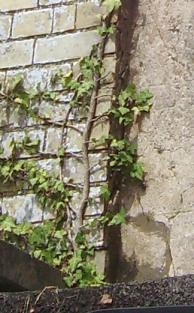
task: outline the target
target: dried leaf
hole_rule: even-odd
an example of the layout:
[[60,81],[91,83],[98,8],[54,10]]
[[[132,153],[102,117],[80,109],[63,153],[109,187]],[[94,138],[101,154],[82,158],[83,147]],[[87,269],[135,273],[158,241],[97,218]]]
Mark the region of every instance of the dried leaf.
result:
[[112,304],[113,301],[111,295],[107,294],[104,294],[101,299],[100,302],[100,304]]

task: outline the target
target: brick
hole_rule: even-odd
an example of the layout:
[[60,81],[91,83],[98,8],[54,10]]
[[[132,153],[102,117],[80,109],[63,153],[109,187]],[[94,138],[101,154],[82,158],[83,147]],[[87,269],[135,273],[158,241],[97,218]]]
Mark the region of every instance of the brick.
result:
[[53,32],[61,32],[74,29],[75,15],[75,5],[71,5],[67,6],[63,6],[55,8],[54,13],[54,21]]
[[88,27],[100,25],[101,21],[102,7],[99,6],[94,3],[86,2],[88,3],[82,3],[78,4],[77,8],[76,27],[78,29],[86,28]]
[[12,37],[14,38],[21,37],[25,37],[44,34],[48,34],[51,32],[52,22],[52,10],[50,9],[42,9],[44,10],[25,12],[19,13],[14,15],[13,26]]
[[8,38],[10,33],[11,23],[12,18],[11,15],[0,15],[0,40],[3,40]]
[[41,63],[54,62],[71,59],[83,57],[89,54],[93,45],[99,42],[100,36],[94,31],[90,31],[86,32],[57,36],[50,38],[43,38],[37,40],[35,51],[35,63]]
[[0,44],[0,56],[1,54],[0,61],[0,68],[9,68],[13,67],[20,66],[28,65],[32,63],[33,45],[34,40],[26,40],[22,41],[19,41],[7,43],[4,43]]
[[0,11],[10,11],[22,9],[33,8],[37,6],[37,0],[0,0]]

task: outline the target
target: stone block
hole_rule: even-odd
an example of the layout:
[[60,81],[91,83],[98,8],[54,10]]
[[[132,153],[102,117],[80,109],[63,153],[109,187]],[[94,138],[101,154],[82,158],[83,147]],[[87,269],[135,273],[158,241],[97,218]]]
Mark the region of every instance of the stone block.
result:
[[8,38],[10,33],[11,23],[12,18],[11,15],[0,15],[0,40],[4,40]]
[[19,112],[17,108],[12,106],[10,111],[9,112],[9,118],[8,116],[10,128],[19,127],[24,127],[28,125],[28,118],[26,113],[22,112],[22,115],[19,109]]
[[33,48],[33,44],[34,40],[32,39],[30,40],[18,41],[6,43],[1,43],[0,46],[1,57],[0,60],[0,68],[8,68],[20,66],[30,65],[32,62]]
[[99,91],[98,98],[98,102],[96,112],[96,116],[98,116],[107,113],[111,109],[112,103],[111,104],[113,93],[113,89],[114,85],[113,84],[110,84],[102,86],[100,90]]
[[42,159],[44,160],[39,160],[37,163],[37,165],[46,170],[50,174],[56,176],[54,177],[58,177],[60,172],[59,160],[57,159]]
[[109,83],[113,83],[114,81],[115,72],[116,68],[116,56],[112,56],[108,57],[105,57],[103,61],[104,71],[103,77],[104,75],[105,77],[105,79],[103,81],[104,84]]
[[5,77],[5,72],[0,72],[0,89],[2,85],[3,86],[4,86],[6,75]]
[[[93,127],[91,135],[91,140],[90,149],[94,149],[96,144],[102,137],[105,138],[105,137],[107,138],[109,134],[110,128],[109,120],[105,117],[100,119],[93,125]],[[98,146],[98,148],[101,147],[103,147],[103,145]]]
[[97,271],[99,273],[100,273],[104,274],[105,272],[105,265],[106,255],[106,251],[104,250],[100,250],[98,251],[99,250],[95,251],[95,256],[94,261],[96,265]]
[[37,6],[37,0],[6,0],[0,0],[0,11],[13,11],[23,9],[33,8]]
[[90,181],[93,182],[103,182],[107,180],[107,168],[108,156],[106,152],[105,150],[105,152],[97,153],[90,154],[89,158],[90,160],[91,170],[91,174]]
[[73,125],[73,124],[71,125],[75,127],[75,129],[71,128],[69,128],[67,132],[66,145],[66,151],[69,152],[76,152],[81,151],[82,147],[82,143],[83,139],[82,140],[82,135],[79,131],[83,132],[84,130],[84,124],[77,124]]
[[[100,116],[100,115],[108,113],[109,110],[111,109],[112,103],[111,101],[106,101],[108,100],[102,101],[101,100],[99,101],[98,102],[96,113],[96,116]],[[107,97],[106,99],[108,99]],[[105,100],[105,97],[104,98]]]
[[40,141],[39,150],[39,152],[42,152],[43,150],[44,143],[45,137],[45,133],[44,129],[40,129],[38,128],[36,129],[31,130],[27,132],[26,131],[26,135],[30,137],[29,138],[33,141],[37,139]]
[[105,54],[115,53],[115,48],[116,50],[115,43],[115,39],[114,35],[111,37],[110,37],[106,45],[105,50]]
[[31,11],[19,13],[14,14],[12,33],[12,38],[25,37],[39,35],[44,34],[48,34],[51,32],[52,20],[52,10],[50,9],[44,9],[42,10],[36,11]]
[[[91,154],[89,158],[90,160],[91,174],[90,181],[93,182],[103,182],[107,180],[107,157],[105,153],[94,153],[96,154]],[[73,157],[75,158],[66,158],[64,164],[64,172],[66,177],[71,178],[76,183],[83,183],[83,178],[85,173],[83,163],[81,159],[77,158]]]
[[[102,214],[104,210],[104,206],[100,198],[100,193],[101,187],[99,186],[95,187],[91,187],[90,189],[89,202],[88,206],[86,210],[86,214],[85,214],[87,217],[94,216]],[[74,192],[73,195],[71,202],[72,206],[76,212],[77,211],[78,211],[82,196],[82,194],[77,192]]]
[[54,17],[53,32],[62,32],[75,29],[74,28],[75,18],[75,5],[71,5],[67,6],[63,6],[57,7],[54,9]]
[[8,118],[7,109],[4,107],[0,106],[0,127],[4,126],[8,124]]
[[10,145],[13,139],[17,141],[21,141],[24,138],[25,134],[24,132],[12,132],[10,133],[6,133],[3,135],[2,142],[1,144],[4,151],[3,156],[3,157],[8,158],[11,156],[12,148],[11,149]]
[[27,69],[9,70],[7,72],[7,82],[13,80],[16,75],[19,74],[23,77],[23,84],[25,89],[36,89],[37,87],[41,90],[52,90],[56,89],[58,90],[62,88],[61,84],[56,84],[56,86],[52,86],[51,81],[51,80],[54,76],[56,74],[62,71],[64,74],[71,70],[71,64],[61,64],[59,65],[45,65],[44,67],[40,67],[34,66]]
[[87,28],[88,27],[100,25],[101,21],[102,7],[101,7],[97,4],[93,2],[87,2],[85,3],[78,3],[77,7],[76,26],[77,29]]
[[39,4],[41,5],[45,5],[46,7],[46,5],[57,4],[62,3],[62,0],[40,0]]
[[[91,244],[97,248],[101,248],[103,246],[104,242],[104,232],[103,228],[101,228],[99,227],[98,229],[94,228],[93,230],[92,228],[89,234],[87,234],[88,239]],[[91,217],[87,218],[86,216],[85,221],[85,222],[89,221],[89,222],[94,220],[95,218],[96,217]]]
[[[2,146],[4,150],[4,157],[8,157],[11,155],[12,149],[10,146],[10,144],[13,139],[17,142],[21,142],[27,134],[27,136],[29,136],[32,141],[36,139],[39,139],[40,141],[39,151],[41,152],[43,149],[44,138],[45,134],[43,130],[37,129],[39,130],[31,130],[26,133],[24,131],[20,131],[16,132],[5,133],[2,140]],[[21,154],[21,156],[25,156],[29,155],[26,151],[25,152]]]
[[[0,192],[2,195],[11,194],[9,193],[13,194],[13,193],[17,194],[23,187],[23,183],[21,181],[17,180],[17,181],[8,182],[4,182],[2,183],[1,181],[0,188]],[[0,203],[1,207],[3,206]]]
[[67,113],[69,109],[69,107],[68,103],[60,104],[49,102],[43,101],[40,103],[39,110],[39,115],[43,117],[48,118],[53,122],[60,122],[64,121]]
[[62,35],[49,38],[38,39],[36,43],[35,51],[35,55],[34,62],[37,63],[42,63],[55,62],[73,59],[83,57],[89,54],[93,45],[99,42],[100,36],[94,31],[85,32],[73,34]]
[[46,143],[45,151],[43,152],[57,154],[60,147],[61,147],[61,143],[62,129],[52,128],[51,128],[47,130]]
[[13,197],[4,197],[2,203],[2,213],[5,214],[7,213],[15,218],[16,218],[17,222],[27,221],[34,222],[38,222],[42,220],[43,214],[42,210],[41,209],[37,203],[35,195],[31,194],[27,194],[29,195],[20,195]]

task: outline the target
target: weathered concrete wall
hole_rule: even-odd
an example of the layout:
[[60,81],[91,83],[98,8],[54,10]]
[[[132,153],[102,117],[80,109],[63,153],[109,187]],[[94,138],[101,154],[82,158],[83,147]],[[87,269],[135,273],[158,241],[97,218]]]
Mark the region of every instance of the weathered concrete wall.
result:
[[[92,46],[101,40],[95,28],[101,23],[100,15],[103,9],[99,6],[99,1],[17,0],[0,1],[0,80],[5,85],[19,73],[24,77],[24,87],[29,90],[38,87],[42,90],[51,90],[50,78],[62,69],[65,73],[72,69],[77,76],[79,72],[78,62],[80,58],[90,54]],[[40,156],[34,156],[40,166],[57,175],[60,173],[59,161],[56,157],[64,135],[63,127],[57,127],[40,123],[35,123],[13,108],[9,108],[1,100],[0,107],[0,141],[4,151],[4,157],[9,157],[11,152],[9,145],[12,139],[21,140],[25,135],[25,131],[32,139],[40,138]],[[0,204],[2,213],[8,213],[14,216],[19,221],[26,220],[36,223],[49,216],[47,213],[43,215],[34,195],[23,190],[18,191],[17,184],[7,186],[0,183]],[[67,179],[72,178],[74,184],[83,184],[83,167],[81,151],[82,138],[76,128],[83,131],[85,120],[79,121],[72,115],[70,119],[65,140],[67,156],[63,170]],[[99,198],[100,186],[106,179],[106,157],[102,150],[91,151],[90,158],[92,168],[91,177],[91,193],[90,197],[94,200],[86,212],[86,216],[91,217],[103,211],[103,206]],[[39,103],[39,114],[45,115],[55,122],[64,119],[69,108],[69,95],[63,96],[61,104],[53,105],[46,101]],[[106,47],[104,62],[105,74],[109,73],[106,80],[106,84],[112,84],[115,61],[114,53],[115,49],[113,40],[109,40]],[[91,137],[96,138],[108,133],[109,129],[108,125],[105,121],[97,122]],[[111,105],[101,97],[97,111],[99,115]],[[97,246],[103,246],[103,234],[101,233],[94,237]],[[80,204],[80,197],[77,193],[73,201],[74,209]],[[105,90],[100,93],[105,94],[106,86],[104,86]],[[57,86],[58,90],[62,87]],[[111,93],[111,87],[108,92]]]
[[128,223],[122,227],[122,260],[120,266],[120,280],[136,279],[140,280],[157,278],[169,275],[181,275],[187,273],[194,273],[194,161],[193,157],[194,151],[194,91],[193,87],[194,77],[194,9],[192,0],[176,0],[172,1],[166,0],[139,0],[138,8],[139,14],[136,22],[130,61],[131,77],[139,87],[148,88],[154,93],[154,104],[150,114],[143,119],[138,138],[138,147],[139,155],[145,163],[146,175],[146,189],[128,184],[123,191],[123,202],[128,210]]

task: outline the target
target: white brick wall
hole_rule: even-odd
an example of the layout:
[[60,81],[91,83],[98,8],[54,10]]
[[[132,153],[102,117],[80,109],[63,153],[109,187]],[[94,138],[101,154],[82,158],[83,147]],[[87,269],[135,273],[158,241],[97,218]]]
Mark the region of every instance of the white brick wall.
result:
[[[103,11],[96,2],[92,1],[83,2],[79,1],[59,0],[0,0],[0,82],[8,82],[19,73],[24,77],[24,85],[28,90],[39,86],[42,90],[51,89],[50,78],[61,69],[66,72],[73,68],[74,72],[78,72],[78,60],[82,57],[89,55],[93,45],[99,42],[100,38],[95,28],[100,24],[99,14]],[[6,149],[6,156],[10,155],[9,142],[12,138],[23,138],[25,130],[31,137],[39,135],[41,142],[40,152],[50,155],[36,162],[42,167],[57,174],[59,173],[59,162],[56,156],[52,158],[51,154],[57,154],[61,144],[61,128],[52,127],[33,121],[13,108],[6,109],[0,101],[0,140]],[[0,203],[4,213],[8,212],[16,217],[18,221],[25,219],[38,222],[42,217],[41,212],[34,195],[18,195],[19,185],[9,186],[0,184]],[[66,140],[68,157],[65,161],[64,166],[65,175],[73,178],[75,183],[82,183],[84,173],[83,162],[71,154],[81,154],[82,136],[74,130],[69,127]],[[100,185],[107,179],[106,162],[103,153],[93,153],[90,157],[91,166],[96,170],[92,173],[91,180],[92,184],[98,184],[92,187],[92,194],[96,200],[87,210],[88,215],[96,214],[103,211],[103,204],[99,199]],[[39,105],[39,114],[48,114],[54,121],[64,118],[69,107],[68,98],[66,103],[54,106],[50,103],[45,101]],[[114,44],[111,40],[107,46],[106,52],[108,56],[105,62],[106,71],[115,67],[115,62],[113,55],[115,49]],[[100,137],[100,133],[108,132],[109,128],[104,125],[96,127],[91,135]],[[85,124],[77,124],[72,114],[69,122],[78,128],[83,130]],[[96,112],[102,112],[104,108],[101,101]],[[109,84],[112,80],[112,75],[106,77]],[[3,132],[1,127],[10,126]],[[102,166],[98,168],[99,158]],[[111,103],[105,103],[107,109]],[[79,206],[80,198],[75,203]]]

